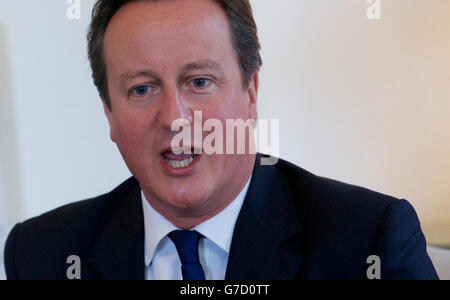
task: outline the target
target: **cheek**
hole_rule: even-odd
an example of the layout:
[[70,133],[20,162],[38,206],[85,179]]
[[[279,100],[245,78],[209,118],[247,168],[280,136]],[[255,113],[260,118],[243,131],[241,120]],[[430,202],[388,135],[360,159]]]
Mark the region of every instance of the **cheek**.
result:
[[233,102],[231,101],[227,103],[222,107],[220,111],[220,115],[225,119],[230,119],[235,120],[240,119],[247,120],[249,117],[248,106],[245,105],[245,98],[240,95],[237,95],[234,99],[233,97]]
[[122,116],[116,119],[113,125],[113,129],[116,140],[119,147],[124,148],[137,148],[144,144],[143,143],[145,139],[146,134],[148,131],[147,124],[141,120],[145,120],[136,116]]
[[216,105],[212,105],[206,108],[204,115],[204,118],[213,118],[225,121],[227,119],[248,119],[249,113],[248,108],[249,110],[248,101],[246,95],[242,92],[242,88],[238,87],[227,88],[227,90],[236,92],[220,95],[219,101],[215,101]]

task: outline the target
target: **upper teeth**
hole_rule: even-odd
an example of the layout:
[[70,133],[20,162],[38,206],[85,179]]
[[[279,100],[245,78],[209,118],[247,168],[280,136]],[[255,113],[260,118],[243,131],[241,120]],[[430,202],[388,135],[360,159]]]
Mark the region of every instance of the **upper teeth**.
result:
[[191,158],[181,161],[177,161],[167,160],[168,164],[173,168],[177,169],[178,168],[184,168],[190,165],[194,160],[194,158],[192,156]]

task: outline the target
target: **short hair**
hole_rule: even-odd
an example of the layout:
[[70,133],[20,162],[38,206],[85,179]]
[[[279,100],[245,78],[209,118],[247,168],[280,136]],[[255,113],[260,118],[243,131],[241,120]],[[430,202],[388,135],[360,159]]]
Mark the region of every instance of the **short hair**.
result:
[[[260,55],[261,46],[258,38],[257,27],[249,0],[212,0],[221,6],[227,16],[230,26],[232,46],[236,53],[241,73],[241,77],[244,89],[248,87],[252,74],[258,71],[262,65],[262,59]],[[106,31],[109,24],[114,15],[127,3],[141,1],[151,1],[155,2],[163,0],[97,0],[92,11],[92,19],[87,33],[88,47],[88,57],[91,65],[93,81],[106,105],[111,110],[111,102],[109,97],[108,86],[104,56],[104,40]]]

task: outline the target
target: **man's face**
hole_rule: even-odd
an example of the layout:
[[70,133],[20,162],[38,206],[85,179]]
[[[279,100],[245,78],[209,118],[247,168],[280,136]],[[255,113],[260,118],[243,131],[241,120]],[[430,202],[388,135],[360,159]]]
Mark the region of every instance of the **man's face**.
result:
[[[171,132],[172,121],[180,118],[188,120],[194,126],[194,111],[202,111],[203,123],[210,118],[219,119],[225,128],[225,119],[256,119],[257,72],[252,76],[249,87],[243,88],[237,56],[232,46],[230,29],[226,15],[218,5],[210,0],[177,0],[173,1],[143,1],[128,3],[116,13],[107,29],[104,44],[104,52],[112,110],[105,109],[111,128],[111,138],[117,144],[128,167],[140,183],[145,194],[152,206],[172,222],[185,218],[207,219],[220,211],[234,199],[244,186],[253,169],[254,155],[201,155],[193,157],[193,163],[183,168],[175,168],[173,162],[182,158],[171,155],[171,139],[180,132]],[[192,145],[184,145],[190,149]]]

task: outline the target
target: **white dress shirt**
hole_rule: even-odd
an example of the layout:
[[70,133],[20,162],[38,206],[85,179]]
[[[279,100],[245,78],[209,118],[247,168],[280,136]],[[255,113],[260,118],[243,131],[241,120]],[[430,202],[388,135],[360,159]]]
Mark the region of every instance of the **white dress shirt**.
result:
[[[205,238],[200,239],[199,248],[199,254],[200,262],[205,272],[205,278],[208,280],[224,280],[225,278],[229,255],[235,224],[241,209],[249,187],[251,179],[251,177],[245,187],[231,204],[216,216],[202,223],[193,229],[202,234]],[[144,194],[145,193],[141,193],[142,197],[145,232],[145,254],[146,280],[182,280],[181,266],[181,262],[174,244],[167,235],[171,232],[179,229],[157,212],[148,202]]]

